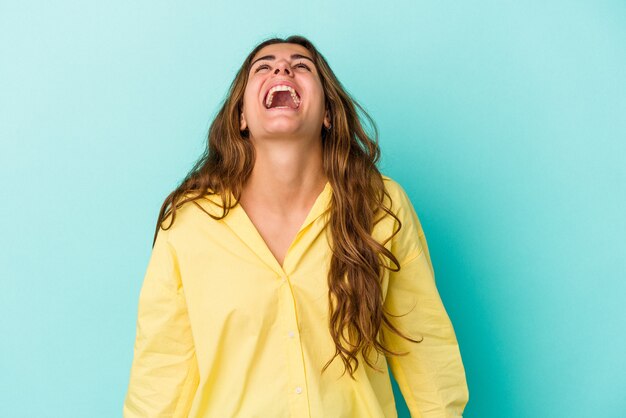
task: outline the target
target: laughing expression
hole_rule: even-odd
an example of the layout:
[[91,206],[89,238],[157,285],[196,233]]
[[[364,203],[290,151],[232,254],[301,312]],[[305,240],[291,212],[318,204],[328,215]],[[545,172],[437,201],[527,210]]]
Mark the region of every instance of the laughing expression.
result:
[[282,43],[269,45],[261,49],[253,58],[244,95],[240,129],[249,129],[252,138],[277,136],[281,134],[303,136],[319,137],[321,133],[322,123],[327,124],[328,120],[325,110],[325,98],[323,88],[311,54],[305,47],[295,44]]

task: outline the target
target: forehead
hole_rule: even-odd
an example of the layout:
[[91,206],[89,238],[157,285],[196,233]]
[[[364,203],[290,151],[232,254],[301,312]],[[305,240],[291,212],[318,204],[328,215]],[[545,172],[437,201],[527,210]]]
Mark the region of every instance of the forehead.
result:
[[281,43],[275,44],[268,45],[264,47],[256,53],[251,62],[268,55],[272,55],[276,57],[276,59],[280,59],[284,58],[290,61],[290,56],[294,54],[300,54],[313,59],[312,54],[306,48],[302,46],[297,44],[285,43]]

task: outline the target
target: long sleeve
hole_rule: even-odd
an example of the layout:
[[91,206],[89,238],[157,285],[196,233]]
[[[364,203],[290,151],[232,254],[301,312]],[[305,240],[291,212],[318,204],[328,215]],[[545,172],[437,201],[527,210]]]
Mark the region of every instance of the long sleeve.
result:
[[176,252],[169,241],[169,230],[160,229],[152,251],[139,296],[134,353],[128,388],[123,407],[123,418],[171,418],[186,417],[198,378],[196,355],[187,310]]
[[390,367],[413,418],[461,418],[469,397],[465,372],[458,344],[453,327],[441,299],[436,286],[433,269],[424,233],[413,207],[402,189],[400,196],[401,206],[400,216],[405,229],[398,241],[398,254],[402,254],[400,272],[390,272],[388,289],[385,301],[385,309],[395,315],[407,315],[390,318],[394,325],[410,337],[417,340],[424,339],[419,343],[410,342],[391,331],[383,327],[385,342],[391,350],[410,353],[404,356],[387,356]]

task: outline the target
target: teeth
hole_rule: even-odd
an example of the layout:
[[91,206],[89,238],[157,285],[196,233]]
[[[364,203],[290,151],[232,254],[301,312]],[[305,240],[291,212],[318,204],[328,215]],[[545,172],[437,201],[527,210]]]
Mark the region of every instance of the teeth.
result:
[[266,105],[266,109],[270,107],[273,99],[274,93],[277,91],[289,91],[293,100],[297,107],[299,106],[300,100],[294,89],[292,87],[285,85],[278,85],[271,88],[268,93],[265,105]]

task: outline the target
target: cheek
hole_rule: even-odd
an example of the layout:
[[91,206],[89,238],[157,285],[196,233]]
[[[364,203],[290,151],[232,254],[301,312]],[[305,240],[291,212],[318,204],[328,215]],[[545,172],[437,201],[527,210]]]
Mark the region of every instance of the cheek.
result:
[[244,113],[251,115],[255,110],[256,105],[255,104],[256,98],[251,94],[245,94],[243,100],[243,105]]
[[251,96],[251,92],[248,90],[247,89],[244,93],[244,97],[243,98],[245,103],[248,104],[250,101]]
[[316,87],[316,93],[317,101],[324,107],[325,97],[322,85],[320,84],[319,83]]
[[316,98],[316,102],[317,106],[321,109],[324,109],[325,107],[325,97],[323,92],[321,91],[317,93]]
[[257,100],[255,89],[254,85],[248,85],[245,90],[244,93],[243,100],[244,104],[244,108],[252,106]]

